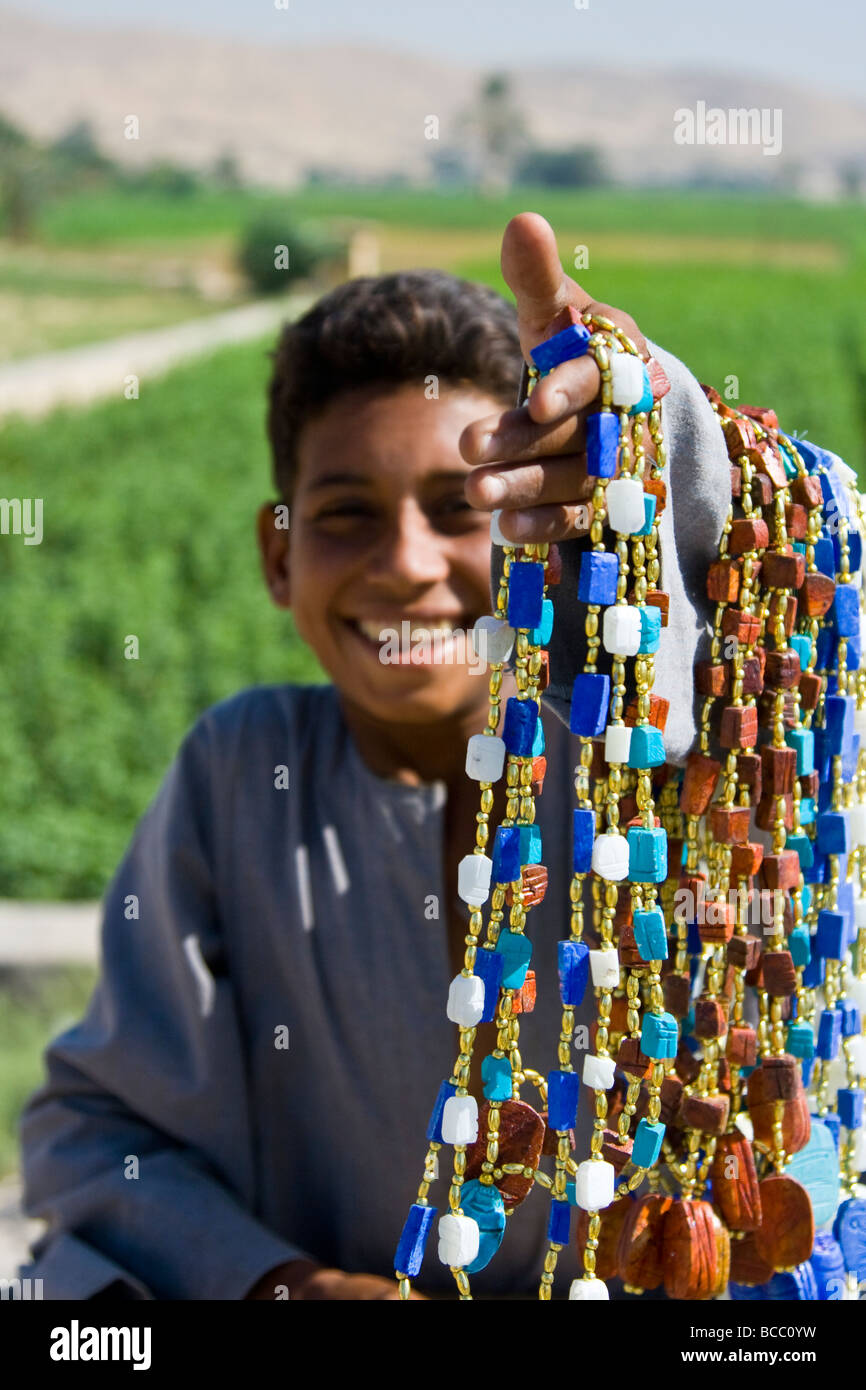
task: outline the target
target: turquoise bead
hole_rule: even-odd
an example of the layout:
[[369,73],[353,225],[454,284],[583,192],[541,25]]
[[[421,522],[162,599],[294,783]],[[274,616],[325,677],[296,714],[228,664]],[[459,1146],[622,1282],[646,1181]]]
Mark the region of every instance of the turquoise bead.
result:
[[519,849],[521,866],[527,865],[538,864],[542,863],[542,838],[541,829],[538,824],[533,823],[532,825],[519,827]]
[[638,910],[633,913],[633,928],[636,947],[644,961],[663,960],[668,957],[668,943],[663,914],[660,909],[655,908],[647,911]]
[[808,666],[811,654],[812,644],[810,638],[800,634],[794,634],[789,639],[789,647],[799,655],[801,670],[805,671]]
[[550,639],[553,629],[554,615],[553,602],[549,599],[544,599],[542,603],[542,616],[540,625],[530,629],[528,639],[531,644],[545,647]]
[[804,1059],[810,1058],[814,1055],[815,1045],[814,1034],[811,1024],[803,1022],[795,1022],[788,1025],[786,1033],[786,1050],[790,1055]]
[[633,882],[663,882],[667,876],[667,832],[661,828],[630,827],[627,831],[627,837],[629,852],[629,879]]
[[810,729],[793,729],[786,732],[786,743],[797,752],[796,773],[798,777],[809,775],[814,769],[814,732]]
[[491,1101],[503,1101],[510,1100],[512,1095],[512,1072],[511,1065],[507,1057],[498,1058],[490,1054],[482,1060],[481,1072],[484,1098]]
[[655,496],[646,492],[644,495],[644,507],[645,519],[643,527],[634,534],[645,536],[650,536],[655,519],[657,500]]
[[814,862],[814,850],[812,840],[805,834],[791,834],[786,837],[785,846],[786,850],[796,851],[799,857],[800,867],[804,870],[812,866]]
[[525,934],[503,929],[497,940],[496,951],[504,957],[501,987],[509,989],[520,989],[524,984],[532,953],[532,943]]
[[808,964],[811,957],[811,947],[809,933],[801,928],[794,929],[788,938],[788,946],[795,968],[801,968]]
[[576,1179],[567,1179],[565,1189],[566,1195],[569,1205],[573,1206],[577,1206],[576,1187]]
[[649,1168],[655,1164],[660,1154],[662,1142],[666,1128],[665,1124],[658,1122],[652,1123],[644,1118],[638,1124],[634,1140],[632,1154],[632,1161],[636,1167]]
[[645,1056],[655,1060],[675,1059],[678,1045],[678,1031],[676,1019],[669,1013],[644,1015],[640,1047]]
[[629,766],[636,769],[649,768],[663,765],[665,761],[665,751],[663,738],[660,730],[651,725],[638,725],[632,729],[629,757]]
[[643,365],[644,387],[643,394],[637,403],[629,409],[628,414],[632,416],[642,413],[649,413],[653,407],[653,395],[647,367]]
[[800,822],[803,827],[815,823],[816,815],[816,803],[814,798],[808,797],[801,797],[799,808]]
[[822,1122],[812,1120],[811,1136],[806,1146],[793,1155],[785,1171],[787,1176],[795,1178],[808,1190],[812,1203],[815,1225],[821,1226],[832,1220],[836,1213],[839,1197],[839,1159],[831,1132]]
[[652,654],[658,650],[661,630],[661,609],[650,605],[640,608],[641,631],[640,642],[638,650],[640,654]]
[[475,1220],[478,1225],[480,1235],[478,1256],[464,1268],[468,1274],[476,1273],[487,1266],[501,1245],[504,1234],[506,1221],[504,1203],[501,1194],[495,1186],[481,1183],[474,1179],[463,1183],[460,1197],[463,1214]]
[[531,749],[531,757],[541,756],[545,750],[545,740],[542,719],[539,715],[536,725],[535,733]]

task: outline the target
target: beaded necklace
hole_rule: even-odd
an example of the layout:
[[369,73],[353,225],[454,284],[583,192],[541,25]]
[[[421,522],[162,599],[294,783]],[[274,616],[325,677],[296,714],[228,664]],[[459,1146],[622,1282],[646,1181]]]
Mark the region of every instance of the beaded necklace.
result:
[[[394,1264],[401,1299],[409,1298],[437,1212],[428,1199],[444,1145],[453,1150],[447,1208],[438,1222],[438,1258],[451,1269],[461,1301],[471,1299],[470,1277],[495,1257],[510,1217],[537,1182],[551,1197],[539,1299],[550,1300],[558,1255],[572,1237],[571,1207],[585,1273],[570,1284],[570,1300],[605,1300],[613,1274],[635,1291],[663,1285],[672,1298],[816,1298],[866,1276],[866,1195],[860,1191],[865,1052],[860,1006],[866,1003],[866,747],[866,679],[860,668],[860,569],[865,512],[852,471],[828,452],[784,436],[773,411],[732,407],[706,387],[731,458],[731,507],[706,587],[715,610],[709,659],[696,663],[695,688],[702,701],[699,738],[682,771],[665,764],[666,701],[653,693],[654,660],[669,601],[659,589],[658,521],[666,502],[662,405],[667,379],[609,319],[567,309],[525,369],[518,404],[561,362],[590,353],[602,378],[598,408],[586,417],[587,474],[594,479],[588,547],[581,555],[577,597],[585,607],[586,660],[574,683],[570,727],[578,742],[569,935],[557,947],[562,1015],[556,1068],[544,1076],[522,1064],[518,1016],[535,1002],[527,919],[548,886],[534,804],[546,774],[541,706],[554,613],[548,590],[561,576],[557,546],[511,543],[492,516],[491,535],[504,556],[495,614],[476,623],[475,643],[490,665],[487,727],[468,742],[466,768],[481,794],[474,849],[458,865],[458,893],[470,910],[463,969],[450,984],[446,1012],[459,1031],[454,1070],[441,1085],[428,1126],[423,1178],[400,1237]],[[597,1000],[591,1047],[579,1076],[572,1063],[576,1015],[590,980]],[[480,1022],[496,1022],[496,1046],[482,1062],[483,1109],[467,1091],[476,1032]],[[571,1156],[581,1079],[594,1098],[595,1118],[588,1158]],[[508,802],[489,854],[493,784],[505,775]],[[501,709],[502,671],[511,657],[518,691]],[[520,1097],[526,1082],[539,1091],[539,1112]]]

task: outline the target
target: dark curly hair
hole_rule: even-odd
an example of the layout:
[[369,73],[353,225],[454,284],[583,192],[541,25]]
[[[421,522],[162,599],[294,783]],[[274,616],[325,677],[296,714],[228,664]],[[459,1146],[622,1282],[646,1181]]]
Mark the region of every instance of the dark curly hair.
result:
[[506,408],[514,405],[520,382],[522,360],[514,306],[492,289],[435,269],[354,278],[326,294],[296,322],[287,323],[272,354],[273,370],[269,386],[267,428],[272,452],[274,481],[281,496],[290,502],[297,474],[297,445],[303,424],[318,415],[343,391],[372,384],[386,388],[435,375],[441,384],[472,386],[502,401]]

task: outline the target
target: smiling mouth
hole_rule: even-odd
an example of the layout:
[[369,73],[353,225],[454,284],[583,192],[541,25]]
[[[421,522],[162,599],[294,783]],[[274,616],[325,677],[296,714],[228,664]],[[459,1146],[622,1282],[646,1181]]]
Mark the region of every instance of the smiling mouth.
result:
[[[457,625],[457,620],[448,618],[420,620],[405,618],[400,620],[368,620],[342,619],[345,626],[385,665],[408,666],[429,665],[431,658],[445,656],[466,630]],[[387,660],[382,659],[385,650],[389,650]],[[397,653],[393,652],[396,641]],[[391,644],[389,649],[384,644]]]

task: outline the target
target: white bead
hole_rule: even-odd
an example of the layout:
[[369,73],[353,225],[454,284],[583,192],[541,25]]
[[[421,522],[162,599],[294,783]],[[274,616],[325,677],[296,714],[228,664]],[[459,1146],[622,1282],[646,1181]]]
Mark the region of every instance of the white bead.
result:
[[443,1141],[450,1144],[471,1144],[476,1140],[478,1131],[478,1108],[476,1099],[470,1095],[465,1096],[453,1095],[446,1100],[442,1113],[441,1126]]
[[609,1293],[606,1283],[598,1278],[581,1278],[572,1280],[569,1291],[569,1300],[588,1301],[602,1301],[609,1300]]
[[586,1210],[600,1210],[610,1205],[614,1198],[615,1180],[615,1171],[612,1164],[603,1160],[585,1160],[578,1165],[575,1178],[575,1192],[577,1205]]
[[628,842],[625,836],[607,833],[597,837],[593,845],[592,854],[592,868],[595,873],[608,880],[616,882],[624,880],[628,876],[629,858]]
[[635,478],[612,479],[608,484],[605,495],[608,514],[608,525],[617,533],[632,534],[641,530],[645,523],[644,489],[640,480]]
[[754,1136],[753,1122],[747,1111],[741,1111],[736,1118],[735,1125],[751,1144],[753,1142]]
[[866,927],[866,897],[860,896],[856,896],[854,906],[854,920],[856,928]]
[[[858,709],[855,706],[854,715],[854,726],[855,732],[859,733],[862,740],[866,735],[866,708]],[[861,644],[866,634],[866,624],[861,623]]]
[[628,408],[638,403],[643,395],[644,389],[643,364],[640,358],[632,354],[620,352],[613,355],[610,361],[612,384],[612,402],[615,406]]
[[848,1040],[848,1048],[854,1070],[860,1077],[866,1077],[866,1038],[861,1034],[852,1036]]
[[858,478],[855,471],[837,455],[831,453],[832,460],[834,469],[839,475],[844,483],[848,486],[856,488],[858,483]]
[[489,894],[492,872],[492,859],[486,855],[470,854],[461,859],[458,866],[458,896],[470,906],[479,907],[486,902]]
[[507,661],[512,651],[515,638],[515,630],[508,623],[491,615],[485,615],[478,619],[474,625],[472,635],[473,647],[477,655],[482,656],[488,664],[498,664]]
[[480,1022],[484,1009],[484,982],[480,977],[473,975],[467,976],[460,974],[453,979],[449,988],[446,1011],[448,1019],[463,1028],[473,1028]]
[[497,736],[475,734],[468,739],[465,770],[468,777],[479,782],[496,782],[501,776],[504,768],[506,753],[504,741]]
[[866,1128],[862,1127],[855,1131],[854,1156],[853,1167],[855,1172],[862,1172],[866,1167]]
[[866,805],[856,804],[848,808],[849,825],[852,845],[866,844]]
[[607,653],[625,656],[633,656],[637,654],[641,637],[641,623],[638,608],[623,604],[608,607],[604,612],[603,625],[603,644]]
[[628,763],[632,729],[627,725],[609,725],[605,732],[605,760],[609,763],[624,764]]
[[496,509],[491,512],[490,523],[490,532],[491,540],[494,544],[502,546],[510,545],[515,547],[518,543],[505,537],[502,533],[499,526],[499,520],[502,509]]
[[589,957],[593,986],[597,988],[610,989],[618,987],[620,976],[620,966],[617,948],[604,949],[590,950]]
[[596,1056],[588,1054],[584,1057],[583,1073],[582,1078],[584,1083],[593,1089],[607,1091],[613,1086],[615,1077],[615,1063],[612,1058]]
[[866,977],[860,977],[849,975],[846,980],[845,996],[857,1005],[862,1015],[866,1012]]
[[828,1088],[832,1096],[840,1087],[845,1087],[847,1083],[847,1068],[844,1056],[840,1050],[840,1055],[827,1064]]
[[472,1262],[479,1253],[480,1233],[478,1225],[472,1217],[449,1214],[440,1218],[438,1230],[438,1255],[441,1262],[450,1267],[462,1267]]

